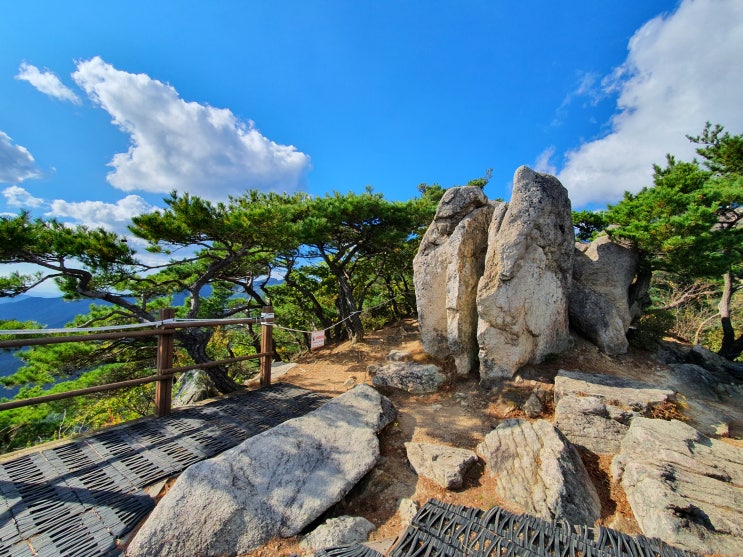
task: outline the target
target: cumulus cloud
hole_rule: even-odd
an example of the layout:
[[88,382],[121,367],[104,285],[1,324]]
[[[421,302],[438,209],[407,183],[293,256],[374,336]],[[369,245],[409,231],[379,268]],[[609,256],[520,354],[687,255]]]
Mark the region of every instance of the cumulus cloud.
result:
[[280,145],[263,136],[255,127],[252,121],[241,121],[229,110],[183,100],[173,87],[142,74],[134,74],[119,70],[99,58],[78,62],[73,78],[92,100],[111,115],[113,123],[131,138],[128,152],[115,154],[110,164],[115,170],[106,177],[110,184],[124,191],[139,190],[156,193],[167,193],[173,190],[185,191],[212,199],[225,199],[229,195],[241,194],[247,189],[279,191],[294,191],[303,187],[310,164],[309,157],[292,146]]
[[557,172],[557,167],[550,161],[554,155],[556,150],[554,146],[550,146],[543,151],[537,158],[533,166],[535,171],[555,175]]
[[11,138],[4,132],[0,131],[0,183],[17,184],[29,179],[42,177],[42,172],[37,166],[33,157],[29,151],[25,147],[15,144]]
[[19,68],[19,72],[15,77],[20,80],[27,81],[34,87],[41,92],[47,95],[60,100],[72,102],[74,104],[81,104],[81,100],[72,90],[65,86],[53,72],[39,70],[36,66],[23,62]]
[[121,234],[128,234],[127,226],[131,223],[132,216],[154,211],[156,207],[149,205],[142,197],[135,195],[129,195],[114,204],[97,201],[70,202],[62,200],[55,200],[50,203],[50,209],[45,215],[49,217],[73,219],[76,223],[85,225],[91,228],[101,228]]
[[740,70],[740,54],[743,50],[743,3],[737,0],[683,0],[676,12],[654,18],[641,27],[629,41],[627,61],[602,80],[603,91],[618,93],[617,111],[611,120],[608,135],[586,143],[566,154],[565,163],[558,177],[569,190],[574,206],[618,201],[625,191],[635,191],[652,184],[652,164],[664,164],[666,153],[671,153],[683,160],[692,160],[695,147],[685,138],[686,134],[696,135],[702,130],[706,121],[723,124],[731,133],[743,133],[743,115],[739,94],[743,87],[743,74]]
[[29,208],[37,208],[42,206],[46,203],[43,199],[32,196],[27,190],[18,186],[9,186],[3,190],[2,195],[5,197],[7,205],[16,207]]

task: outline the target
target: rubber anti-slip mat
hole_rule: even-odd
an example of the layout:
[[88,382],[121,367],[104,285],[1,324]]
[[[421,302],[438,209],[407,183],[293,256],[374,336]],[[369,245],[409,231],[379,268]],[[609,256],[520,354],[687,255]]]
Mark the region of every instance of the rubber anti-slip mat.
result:
[[92,557],[116,553],[117,540],[130,531],[154,506],[154,500],[141,490],[145,486],[178,473],[193,463],[211,457],[287,420],[304,414],[319,407],[327,398],[311,391],[278,382],[273,386],[221,399],[205,405],[176,410],[164,418],[143,420],[103,431],[58,447],[28,454],[0,464],[0,556],[51,556]]

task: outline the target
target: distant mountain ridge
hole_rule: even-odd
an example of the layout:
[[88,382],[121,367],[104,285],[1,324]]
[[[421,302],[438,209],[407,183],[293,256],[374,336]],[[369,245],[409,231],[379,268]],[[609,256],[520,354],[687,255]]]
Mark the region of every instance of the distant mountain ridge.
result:
[[72,321],[77,315],[89,313],[91,305],[111,305],[106,302],[95,302],[91,300],[65,300],[61,297],[53,298],[47,298],[28,296],[20,296],[0,304],[0,320],[35,321],[50,328],[59,328]]
[[[91,305],[111,305],[110,303],[90,299],[76,300],[66,300],[61,297],[37,297],[24,294],[11,298],[0,298],[0,320],[35,321],[43,328],[62,328],[77,316],[89,313]],[[13,352],[0,350],[0,377],[11,375],[17,371],[24,363],[14,357]],[[183,304],[186,297],[185,292],[174,296],[173,305],[178,306]],[[11,391],[4,389],[0,384],[0,397],[11,397],[18,389]],[[268,281],[268,286],[282,283],[283,280],[272,278]]]

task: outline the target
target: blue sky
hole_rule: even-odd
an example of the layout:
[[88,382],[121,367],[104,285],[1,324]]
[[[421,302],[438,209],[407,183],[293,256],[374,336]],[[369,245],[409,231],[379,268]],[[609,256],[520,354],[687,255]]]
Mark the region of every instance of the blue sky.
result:
[[653,163],[662,163],[668,151],[690,160],[694,150],[683,134],[700,132],[706,120],[723,124],[733,133],[743,132],[743,69],[743,3],[739,0],[699,0],[441,1],[437,0],[319,1],[45,1],[3,2],[0,35],[0,214],[29,209],[33,214],[125,232],[130,216],[162,205],[162,198],[173,189],[219,200],[248,188],[311,192],[362,191],[368,184],[392,200],[414,197],[420,182],[459,185],[494,169],[486,194],[508,199],[512,173],[522,164],[557,175],[568,189],[575,209],[602,207],[650,183]]

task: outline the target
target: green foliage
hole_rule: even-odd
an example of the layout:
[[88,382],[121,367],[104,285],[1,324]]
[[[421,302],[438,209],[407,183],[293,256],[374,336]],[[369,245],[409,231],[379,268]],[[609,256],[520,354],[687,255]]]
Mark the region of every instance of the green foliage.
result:
[[654,350],[658,342],[663,339],[673,327],[675,319],[672,313],[666,310],[653,309],[646,312],[640,319],[634,328],[630,330],[628,337],[629,342],[633,346],[645,350]]
[[[188,195],[170,194],[164,210],[134,217],[130,231],[147,242],[149,252],[170,255],[170,263],[156,267],[145,266],[123,237],[100,230],[66,227],[54,221],[31,220],[25,212],[16,217],[0,217],[0,262],[35,264],[40,271],[26,275],[15,273],[0,279],[0,295],[14,296],[46,280],[56,280],[68,298],[87,298],[106,301],[112,305],[93,305],[88,314],[78,316],[70,326],[83,327],[149,322],[157,319],[160,309],[171,306],[176,295],[187,294],[176,315],[185,318],[214,318],[244,315],[265,305],[270,296],[279,323],[292,329],[325,328],[345,318],[344,324],[328,330],[329,339],[360,335],[364,327],[375,326],[415,311],[411,263],[421,238],[432,219],[444,189],[437,185],[421,187],[421,196],[405,202],[387,200],[370,189],[361,194],[335,194],[319,197],[249,192],[226,203],[214,203]],[[155,368],[155,339],[120,339],[32,347],[21,354],[25,365],[3,383],[21,387],[17,399],[149,375]],[[0,443],[5,450],[150,413],[154,386],[150,385],[0,413]],[[254,354],[261,348],[256,326],[211,329],[195,328],[176,333],[176,366]],[[217,387],[226,392],[257,371],[257,362],[250,361],[210,370],[223,382]],[[273,330],[278,353],[285,358],[307,348],[305,335],[277,328]],[[275,272],[286,277],[283,285],[267,286],[268,278]],[[21,328],[21,324],[12,323],[5,328]]]
[[594,211],[582,210],[582,211],[572,211],[572,219],[573,225],[576,230],[576,241],[586,242],[593,240],[598,234],[602,233],[608,224],[605,211]]
[[676,282],[690,284],[699,279],[718,283],[719,309],[723,334],[720,353],[733,359],[743,352],[743,337],[735,338],[730,309],[734,293],[741,288],[743,278],[743,135],[731,136],[720,125],[712,126],[708,123],[700,136],[688,138],[700,146],[696,151],[703,159],[703,166],[698,162],[679,162],[669,154],[665,168],[655,166],[654,187],[645,188],[637,194],[626,193],[623,200],[615,206],[610,206],[606,214],[607,221],[613,225],[606,230],[611,236],[631,240],[640,248],[644,264],[653,270],[666,272],[677,277]]
[[485,176],[478,178],[472,179],[465,185],[470,186],[475,186],[481,188],[481,189],[485,187],[492,177],[493,169],[489,168],[486,172]]
[[[654,186],[635,194],[626,193],[624,198],[618,205],[608,207],[607,220],[619,226],[608,230],[609,234],[634,241],[650,261],[653,269],[661,269],[691,277],[718,277],[729,270],[739,276],[743,268],[743,228],[737,225],[741,218],[740,209],[743,205],[743,177],[737,169],[743,164],[742,136],[721,135],[722,127],[712,134],[724,143],[699,149],[699,153],[712,158],[721,153],[726,157],[722,160],[711,158],[705,162],[710,170],[702,169],[696,161],[690,163],[678,162],[669,154],[665,168],[655,167]],[[702,137],[711,140],[709,123]],[[732,160],[734,153],[739,158]]]

